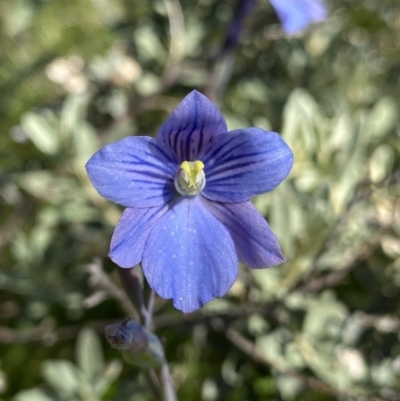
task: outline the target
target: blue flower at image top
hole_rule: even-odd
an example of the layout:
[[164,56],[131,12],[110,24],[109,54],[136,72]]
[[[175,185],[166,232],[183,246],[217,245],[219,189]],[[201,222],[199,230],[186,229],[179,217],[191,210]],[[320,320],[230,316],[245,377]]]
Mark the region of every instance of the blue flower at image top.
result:
[[312,23],[324,21],[327,18],[328,12],[326,5],[320,0],[270,0],[281,22],[286,33],[290,35],[295,34],[304,29]]
[[150,286],[163,298],[172,299],[175,307],[186,313],[194,311],[213,299],[225,295],[238,277],[238,261],[254,269],[274,266],[285,261],[277,239],[262,216],[249,200],[255,195],[272,190],[286,178],[293,164],[293,154],[279,134],[253,127],[228,132],[224,118],[211,101],[197,91],[193,91],[186,97],[161,126],[156,138],[131,136],[106,146],[93,155],[86,166],[89,177],[97,190],[102,196],[126,207],[112,237],[110,257],[121,268],[129,268],[141,263],[146,278]]

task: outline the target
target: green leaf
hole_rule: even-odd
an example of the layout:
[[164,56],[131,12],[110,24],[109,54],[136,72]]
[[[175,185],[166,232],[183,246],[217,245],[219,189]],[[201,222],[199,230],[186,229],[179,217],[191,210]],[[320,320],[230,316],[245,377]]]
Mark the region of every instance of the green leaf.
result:
[[31,389],[23,391],[22,391],[16,394],[15,398],[13,399],[16,401],[55,401],[55,398],[51,397],[39,389]]
[[107,365],[104,372],[102,377],[97,381],[93,387],[96,393],[101,396],[108,389],[110,385],[120,374],[122,370],[123,366],[122,362],[119,360],[114,360]]
[[381,97],[370,112],[368,122],[369,131],[371,136],[374,141],[378,141],[382,140],[385,136],[395,129],[398,122],[399,118],[398,106],[396,100],[390,97]]
[[71,95],[64,101],[60,116],[61,129],[65,133],[67,137],[75,131],[79,123],[84,119],[89,98],[88,93],[83,94]]
[[55,391],[61,395],[72,396],[78,393],[80,387],[81,381],[80,377],[82,373],[78,369],[78,368],[69,361],[63,360],[46,360],[43,364],[42,369],[42,373],[46,381]]
[[290,376],[278,376],[276,379],[276,384],[281,395],[284,400],[293,400],[300,392],[304,387],[304,381],[298,378]]
[[341,303],[335,300],[330,292],[326,291],[323,296],[311,301],[308,310],[303,326],[303,333],[308,338],[311,343],[316,340],[329,339],[335,339],[340,336],[344,322],[348,314],[347,308]]
[[392,169],[395,158],[395,156],[393,148],[385,144],[381,144],[374,150],[369,161],[370,179],[375,183],[379,183],[385,179],[388,175]]
[[33,142],[36,147],[44,153],[51,155],[55,155],[59,151],[60,145],[59,141],[58,134],[43,116],[40,115],[33,112],[26,112],[22,117],[21,121],[21,125],[29,139]]
[[79,334],[76,346],[76,359],[78,365],[86,377],[89,383],[93,384],[101,377],[104,367],[103,351],[99,337],[95,331],[86,327]]
[[156,36],[155,31],[151,25],[147,22],[148,23],[142,23],[137,29],[134,35],[140,59],[148,61],[157,61],[162,64],[166,61],[167,57],[167,52],[160,39]]

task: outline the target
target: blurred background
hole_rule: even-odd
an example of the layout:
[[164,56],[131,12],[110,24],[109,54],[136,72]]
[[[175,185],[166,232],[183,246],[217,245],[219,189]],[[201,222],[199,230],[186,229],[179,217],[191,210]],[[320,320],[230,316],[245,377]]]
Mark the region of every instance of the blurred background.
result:
[[330,18],[294,37],[286,36],[268,0],[258,0],[243,25],[238,46],[221,53],[237,0],[2,0],[0,4],[0,401],[152,401],[139,369],[124,363],[118,351],[110,348],[103,334],[104,325],[136,315],[121,289],[116,267],[107,257],[111,235],[123,209],[101,198],[89,182],[83,167],[91,155],[105,144],[129,135],[155,135],[163,120],[192,88],[204,92],[218,104],[231,129],[253,126],[280,132],[296,154],[291,176],[277,189],[253,200],[278,236],[288,263],[272,269],[253,271],[241,265],[239,278],[225,298],[214,301],[190,316],[173,309],[171,302],[156,299],[154,331],[162,339],[179,399],[194,401],[304,400],[309,401],[345,400],[398,401],[400,390],[400,184],[400,122],[400,4],[398,0],[329,0]]

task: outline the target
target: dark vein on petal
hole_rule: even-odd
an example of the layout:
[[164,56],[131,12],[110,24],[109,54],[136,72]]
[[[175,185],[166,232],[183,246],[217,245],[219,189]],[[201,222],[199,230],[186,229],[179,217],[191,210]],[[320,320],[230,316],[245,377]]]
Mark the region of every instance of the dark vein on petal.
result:
[[209,160],[215,158],[221,150],[231,143],[231,142],[235,140],[235,138],[233,137],[226,142],[222,144],[216,149],[211,153],[207,153],[205,159],[205,160]]

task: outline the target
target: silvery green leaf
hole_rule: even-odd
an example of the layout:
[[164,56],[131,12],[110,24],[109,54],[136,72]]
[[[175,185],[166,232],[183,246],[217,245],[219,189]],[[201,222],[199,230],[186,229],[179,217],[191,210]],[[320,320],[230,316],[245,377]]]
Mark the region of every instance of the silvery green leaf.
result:
[[143,23],[136,30],[135,35],[135,39],[140,59],[148,61],[157,61],[162,64],[166,61],[167,57],[167,52],[160,39],[156,36],[155,31],[149,24]]
[[41,390],[39,389],[30,389],[28,390],[22,391],[16,394],[15,398],[14,396],[14,401],[56,401],[56,399],[48,395]]
[[21,188],[37,198],[53,204],[63,204],[73,202],[81,201],[86,199],[82,188],[74,178],[64,177],[58,177],[48,169],[40,171],[26,172],[15,177],[16,181]]
[[267,331],[269,327],[268,323],[265,318],[258,314],[252,314],[248,319],[247,324],[249,333],[253,335],[259,336]]
[[298,348],[297,344],[295,341],[290,343],[286,346],[285,351],[286,362],[294,369],[300,369],[304,368],[306,364],[304,359],[301,353]]
[[398,106],[396,100],[391,97],[386,96],[381,98],[380,98],[374,106],[369,115],[368,124],[370,135],[372,136],[372,140],[377,141],[381,140],[389,133],[394,130],[398,122],[399,118]]
[[261,336],[256,339],[256,347],[257,351],[264,355],[268,360],[272,361],[273,365],[282,369],[288,370],[289,366],[287,364],[285,356],[283,350],[283,340],[288,334],[286,330],[282,329],[278,329],[273,332],[269,334]]
[[304,381],[298,378],[291,376],[284,376],[280,375],[275,378],[276,382],[279,392],[283,399],[289,401],[295,399],[296,395],[300,393],[304,388]]
[[29,237],[22,231],[18,231],[14,236],[11,242],[11,251],[17,261],[24,265],[32,262],[34,258],[33,251],[30,247],[29,241]]
[[396,379],[396,376],[393,370],[393,365],[392,367],[393,362],[391,359],[387,358],[380,363],[371,366],[371,374],[372,380],[376,385],[381,386],[387,386],[391,387],[394,383]]
[[310,303],[306,317],[303,324],[303,332],[310,342],[321,339],[335,339],[339,337],[348,313],[347,308],[341,303],[335,300],[330,292],[325,292],[323,296]]
[[158,77],[156,75],[149,72],[145,72],[135,83],[135,88],[138,93],[143,96],[148,96],[158,91],[160,86],[160,81]]
[[318,106],[314,98],[308,94],[304,89],[296,89],[291,94],[285,106],[284,113],[284,123],[282,131],[282,136],[287,140],[289,144],[294,144],[296,141],[301,140],[304,146],[303,148],[305,152],[311,154],[315,152],[318,146],[316,128],[316,120],[319,114],[318,110]]
[[280,273],[278,269],[256,269],[251,272],[256,283],[257,283],[261,290],[259,295],[261,299],[257,299],[258,302],[262,302],[271,299],[276,298],[277,295],[284,290],[281,285],[281,277]]
[[86,327],[78,335],[76,347],[76,357],[77,363],[89,383],[93,384],[101,377],[104,367],[103,351],[99,337],[95,331]]
[[62,395],[69,396],[73,396],[78,393],[80,387],[81,381],[82,372],[80,372],[78,368],[69,361],[63,360],[46,360],[43,364],[42,369],[42,373],[46,381],[54,390]]
[[263,105],[268,96],[267,89],[263,82],[260,80],[252,78],[254,79],[250,79],[242,80],[239,84],[236,89],[240,95],[244,98],[262,103]]
[[60,116],[61,129],[67,139],[77,128],[80,121],[84,120],[85,115],[87,106],[89,99],[88,93],[84,93],[82,94],[77,94],[68,96],[64,102],[63,105]]
[[92,155],[97,149],[97,140],[96,135],[93,129],[90,125],[83,121],[81,121],[77,126],[76,130],[73,131],[72,135],[74,144],[74,148],[75,162],[80,164],[83,167]]
[[21,121],[21,125],[29,139],[33,142],[36,147],[44,153],[51,155],[55,155],[59,151],[60,145],[59,141],[58,134],[43,116],[40,115],[33,112],[26,112],[22,117]]
[[369,160],[369,169],[371,181],[375,183],[379,183],[385,179],[389,174],[392,169],[395,157],[394,149],[390,146],[385,144],[381,144],[374,150]]
[[106,366],[102,376],[96,382],[93,387],[96,394],[101,395],[108,389],[110,385],[120,374],[123,368],[122,364],[120,360],[114,360]]
[[284,182],[277,188],[271,196],[272,198],[272,205],[270,209],[270,216],[269,221],[271,228],[278,238],[283,251],[287,259],[289,259],[293,257],[295,253],[295,228],[300,226],[297,219],[302,217],[302,213],[298,213],[299,206],[291,202],[291,198],[289,188],[286,182]]

